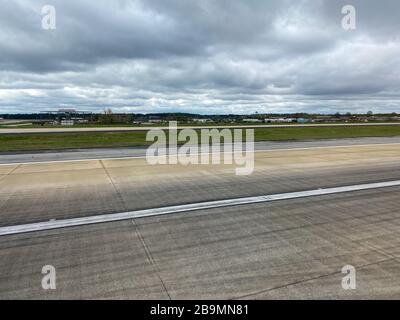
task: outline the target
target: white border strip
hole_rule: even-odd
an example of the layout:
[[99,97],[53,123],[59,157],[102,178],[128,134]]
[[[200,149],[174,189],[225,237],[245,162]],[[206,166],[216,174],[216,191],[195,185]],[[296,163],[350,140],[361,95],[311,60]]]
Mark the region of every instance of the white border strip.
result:
[[[102,160],[106,161],[111,160],[120,160],[139,159],[143,159],[148,157],[145,155],[139,155],[137,156],[132,156],[97,158],[90,158],[63,160],[37,161],[33,160],[28,162],[18,162],[0,163],[0,166],[27,165],[43,164],[62,163],[75,162],[94,161],[98,161]],[[386,143],[364,144],[344,145],[326,146],[304,147],[284,148],[263,150],[265,149],[254,150],[254,153],[267,152],[297,151],[302,150],[322,149],[343,148],[366,147],[381,146],[400,145],[400,142],[396,143]],[[209,155],[215,154],[215,152],[209,152],[207,153],[199,153],[194,155],[208,154]],[[218,152],[221,154],[227,154],[227,152]],[[244,148],[242,152],[246,152]],[[159,157],[157,156],[150,156],[153,157]],[[234,151],[231,153],[235,153]]]
[[332,194],[365,190],[389,187],[400,186],[400,180],[340,187],[286,193],[260,196],[221,200],[197,203],[173,206],[133,211],[111,214],[98,215],[94,216],[59,220],[52,220],[44,222],[11,226],[0,227],[0,236],[17,234],[63,228],[110,222],[170,214],[223,207],[274,201],[316,196],[328,195]]

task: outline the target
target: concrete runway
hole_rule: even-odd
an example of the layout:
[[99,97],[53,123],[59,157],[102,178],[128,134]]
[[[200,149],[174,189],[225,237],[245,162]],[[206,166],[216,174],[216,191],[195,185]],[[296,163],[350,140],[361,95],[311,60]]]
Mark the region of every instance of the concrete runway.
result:
[[[158,299],[211,299],[372,298],[400,298],[400,264],[398,248],[400,227],[400,187],[385,188],[204,210],[6,236],[0,238],[0,298],[44,299],[101,298]],[[255,154],[255,172],[249,176],[235,176],[233,165],[203,165],[193,166],[169,165],[149,166],[143,158],[98,160],[52,163],[11,164],[0,166],[0,227],[59,219],[65,219],[216,200],[388,181],[400,180],[400,144],[377,144],[366,145],[259,152]],[[41,288],[42,268],[46,264],[54,265],[57,272],[57,290],[46,291]],[[341,268],[349,264],[355,266],[357,273],[357,290],[343,290]]]
[[[81,149],[75,149],[45,152],[41,151],[37,152],[0,152],[0,164],[20,163],[63,161],[76,160],[99,159],[119,159],[133,157],[142,157],[146,155],[146,148],[140,147],[131,147],[129,148],[103,148]],[[254,146],[256,150],[275,150],[298,149],[322,147],[350,146],[359,145],[390,144],[400,144],[400,137],[365,137],[363,138],[331,139],[300,141],[269,141],[255,142]]]

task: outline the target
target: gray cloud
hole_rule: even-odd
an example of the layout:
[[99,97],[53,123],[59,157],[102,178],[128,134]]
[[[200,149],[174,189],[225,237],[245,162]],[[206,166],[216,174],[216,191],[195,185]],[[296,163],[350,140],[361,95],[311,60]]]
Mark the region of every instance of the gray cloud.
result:
[[[0,12],[0,112],[33,112],[67,105],[82,109],[99,111],[109,106],[118,112],[148,112],[175,111],[211,113],[284,112],[332,112],[399,111],[400,91],[400,43],[398,15],[400,4],[397,0],[334,1],[326,0],[253,0],[241,1],[219,0],[114,0],[81,1],[47,0],[0,0],[2,8]],[[353,4],[357,10],[357,30],[346,31],[341,28],[341,7],[346,4]],[[41,7],[46,4],[54,5],[57,11],[57,29],[49,31],[41,30]]]

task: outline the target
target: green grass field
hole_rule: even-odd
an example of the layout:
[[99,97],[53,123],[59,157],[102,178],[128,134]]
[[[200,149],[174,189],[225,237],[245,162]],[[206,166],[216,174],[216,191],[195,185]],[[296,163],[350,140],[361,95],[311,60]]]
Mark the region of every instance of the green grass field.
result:
[[[40,134],[0,135],[0,152],[12,151],[55,150],[65,149],[84,148],[119,147],[140,146],[146,146],[153,142],[146,142],[146,132],[98,132],[94,133]],[[400,126],[381,126],[378,125],[374,126],[314,127],[266,128],[259,128],[255,129],[255,141],[273,141],[296,140],[342,138],[365,137],[377,137],[400,136]]]

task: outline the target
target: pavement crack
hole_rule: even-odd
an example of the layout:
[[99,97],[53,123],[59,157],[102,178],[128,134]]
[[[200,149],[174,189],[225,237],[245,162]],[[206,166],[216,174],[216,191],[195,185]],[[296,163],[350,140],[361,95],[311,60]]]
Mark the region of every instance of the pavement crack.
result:
[[[256,296],[265,293],[279,289],[285,288],[299,284],[305,283],[311,281],[325,278],[330,276],[337,275],[341,274],[341,271],[337,271],[333,272],[324,274],[314,277],[296,281],[282,285],[263,290],[258,291],[244,295],[232,298],[231,299],[231,300],[235,300],[244,299]],[[356,269],[359,270],[369,266],[376,265],[390,261],[399,261],[395,258],[389,257],[391,258],[381,260],[374,262],[366,264],[360,266],[356,266]]]
[[1,177],[0,176],[0,180],[2,180],[14,173],[20,166],[21,168],[21,164],[19,164],[9,172]]
[[109,172],[105,166],[102,160],[99,160],[99,161],[103,168],[109,180],[115,191],[117,196],[121,203],[123,207],[124,211],[128,211],[127,207],[120,191],[116,184],[114,182]]
[[[162,278],[158,267],[157,264],[154,259],[149,248],[146,243],[134,219],[131,220],[135,229],[135,232],[142,245],[143,248],[146,254],[146,256],[149,262],[152,267],[154,272],[157,276],[161,283],[170,301],[171,300],[172,300],[171,296],[166,287],[165,283]],[[120,191],[116,184],[114,182],[109,172],[105,166],[102,160],[99,160],[104,170],[107,175],[109,180],[113,187],[117,195],[123,206],[125,211],[128,211],[126,204]]]
[[148,260],[153,269],[153,270],[159,279],[170,301],[171,300],[172,300],[171,296],[160,274],[160,272],[157,264],[152,255],[150,250],[145,241],[141,233],[135,220],[133,219],[132,218],[132,223],[135,229],[136,234],[139,239],[140,240],[145,252]]

